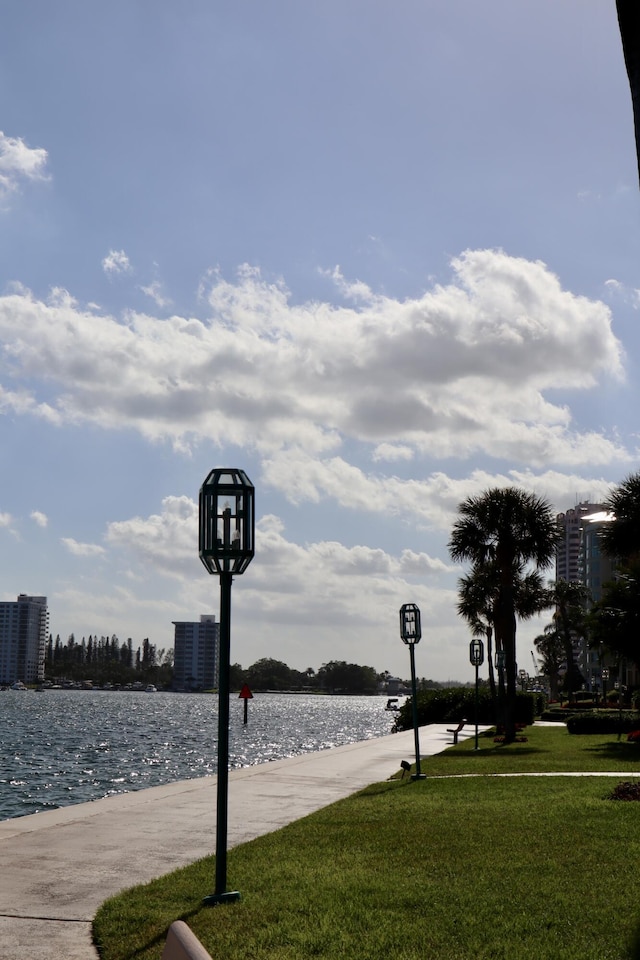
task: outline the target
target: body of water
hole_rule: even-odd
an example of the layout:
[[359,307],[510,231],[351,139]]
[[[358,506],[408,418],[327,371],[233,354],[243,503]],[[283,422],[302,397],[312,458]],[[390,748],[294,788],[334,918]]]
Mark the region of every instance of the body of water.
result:
[[[0,729],[2,733],[0,763],[0,820],[84,802],[110,795],[216,773],[217,719],[218,698],[214,695],[160,693],[56,690],[39,692],[0,691]],[[394,714],[385,711],[386,697],[360,697],[258,694],[248,704],[248,724],[243,723],[244,703],[233,695],[230,704],[230,767],[240,767],[298,755],[391,733]]]

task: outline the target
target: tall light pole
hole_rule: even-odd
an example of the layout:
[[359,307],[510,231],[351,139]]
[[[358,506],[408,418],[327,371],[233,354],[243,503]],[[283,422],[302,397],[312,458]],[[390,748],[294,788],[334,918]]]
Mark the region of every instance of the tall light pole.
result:
[[412,707],[416,762],[416,773],[411,776],[413,780],[424,779],[426,775],[421,773],[418,725],[417,696],[414,649],[421,638],[421,625],[420,610],[416,604],[404,604],[400,610],[400,632],[402,641],[409,646],[410,656],[412,691]]
[[470,662],[475,668],[475,750],[479,750],[478,739],[478,704],[479,696],[478,692],[479,676],[478,674],[479,668],[484,662],[484,645],[481,639],[476,637],[471,640],[470,647]]
[[233,576],[242,574],[254,557],[254,537],[255,523],[254,498],[255,490],[245,472],[235,468],[218,468],[211,471],[201,487],[199,502],[199,556],[209,573],[220,577],[220,608],[218,745],[217,776],[216,877],[215,892],[203,900],[206,905],[239,900],[240,893],[226,891],[229,740],[230,613],[231,607],[231,587]]

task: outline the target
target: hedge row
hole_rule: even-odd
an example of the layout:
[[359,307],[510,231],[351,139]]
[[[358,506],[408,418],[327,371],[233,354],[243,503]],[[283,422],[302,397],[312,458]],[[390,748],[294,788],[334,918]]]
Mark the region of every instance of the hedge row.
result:
[[571,715],[567,718],[567,729],[570,734],[615,734],[619,732],[626,733],[640,729],[640,719],[637,714],[629,711],[623,711],[621,715],[617,712],[603,713],[595,712],[587,714]]
[[[432,723],[458,723],[464,718],[471,722],[475,722],[476,701],[474,688],[460,687],[419,692],[417,696],[418,723],[420,726]],[[531,724],[544,707],[544,695],[531,693],[518,693],[516,701],[516,723]],[[482,724],[496,724],[499,719],[496,715],[496,708],[488,689],[479,690],[478,703],[478,722]],[[398,731],[411,729],[413,725],[412,701],[409,697],[399,711],[395,726]]]

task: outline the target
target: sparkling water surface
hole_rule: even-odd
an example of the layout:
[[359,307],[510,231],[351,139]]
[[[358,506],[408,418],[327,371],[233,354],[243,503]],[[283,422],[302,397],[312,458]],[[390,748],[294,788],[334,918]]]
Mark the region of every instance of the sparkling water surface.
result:
[[[218,696],[214,695],[131,692],[54,690],[22,691],[0,691],[0,729],[3,733],[0,760],[0,820],[80,803],[111,795],[216,773]],[[230,701],[229,752],[231,767],[242,767],[390,734],[395,715],[385,711],[386,697],[356,697],[273,694],[257,694],[248,704],[248,724],[243,724],[244,704],[234,694]]]

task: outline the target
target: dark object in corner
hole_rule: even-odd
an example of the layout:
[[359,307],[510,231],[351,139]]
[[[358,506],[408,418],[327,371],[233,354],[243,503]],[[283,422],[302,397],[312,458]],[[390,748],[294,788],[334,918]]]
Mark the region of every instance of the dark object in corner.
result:
[[630,85],[633,108],[637,161],[640,179],[640,3],[636,0],[616,0],[618,19],[625,63]]

